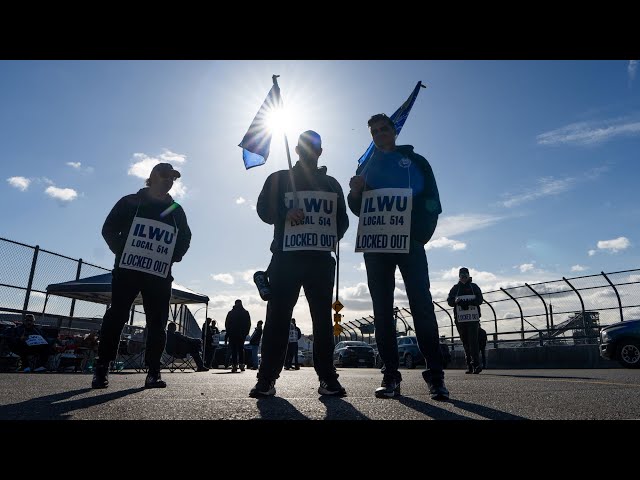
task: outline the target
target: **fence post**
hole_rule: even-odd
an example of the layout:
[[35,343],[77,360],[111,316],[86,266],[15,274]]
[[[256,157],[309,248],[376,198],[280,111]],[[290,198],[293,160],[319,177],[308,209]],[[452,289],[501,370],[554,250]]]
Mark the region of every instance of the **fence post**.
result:
[[618,301],[620,314],[621,322],[624,321],[623,311],[620,297],[618,292],[614,285],[611,281],[603,271],[601,271],[601,273],[608,282],[613,289],[616,295]]
[[497,318],[495,310],[491,304],[490,302],[485,299],[484,298],[484,303],[485,303],[489,306],[492,311],[494,318],[494,348],[498,349],[498,335]]
[[[78,264],[75,281],[79,280],[83,261],[80,257]],[[75,305],[76,299],[74,298],[71,303],[69,318],[73,318],[74,314]]]
[[520,312],[521,324],[521,339],[524,343],[525,338],[524,337],[524,319],[522,310],[520,305],[514,297],[510,294],[503,288],[501,286],[500,290],[508,296],[515,302],[518,307]]
[[37,261],[38,254],[40,249],[38,245],[36,245],[34,251],[34,256],[33,256],[31,268],[27,286],[23,308],[23,313],[28,310],[28,306],[30,298],[30,294],[32,289],[33,280]]
[[542,302],[544,306],[545,310],[547,333],[548,333],[550,325],[549,324],[549,316],[547,307],[546,303],[541,295],[535,290],[527,283],[525,281],[525,286],[527,286],[532,292],[538,296]]
[[454,324],[453,319],[450,313],[445,309],[438,303],[434,301],[432,303],[436,305],[442,310],[449,316],[451,325],[451,338],[452,344],[453,346],[454,330]]
[[577,289],[563,276],[562,278],[572,289],[575,292],[579,299],[581,304],[582,317],[583,329],[583,334],[585,339],[585,343],[586,343],[587,333],[586,326],[585,309],[583,300]]

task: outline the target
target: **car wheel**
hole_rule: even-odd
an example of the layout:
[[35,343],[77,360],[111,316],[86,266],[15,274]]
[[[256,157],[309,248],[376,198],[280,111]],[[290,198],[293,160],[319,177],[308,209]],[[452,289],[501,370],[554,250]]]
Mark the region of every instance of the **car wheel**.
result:
[[405,366],[409,369],[414,369],[415,367],[415,363],[412,355],[408,353],[405,356]]
[[617,357],[620,364],[627,368],[640,368],[640,342],[627,340],[623,340],[618,344],[617,351]]

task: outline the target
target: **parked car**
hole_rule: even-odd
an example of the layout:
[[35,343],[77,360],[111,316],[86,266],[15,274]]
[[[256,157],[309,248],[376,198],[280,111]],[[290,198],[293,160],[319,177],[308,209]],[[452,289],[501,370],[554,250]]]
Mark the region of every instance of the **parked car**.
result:
[[418,364],[425,364],[425,359],[418,347],[417,338],[412,336],[403,336],[397,338],[398,346],[398,350],[400,365],[404,365],[409,369],[413,369]]
[[616,360],[622,365],[627,368],[640,368],[640,320],[626,320],[603,328],[600,333],[600,353],[602,357],[612,360]]
[[371,368],[375,366],[375,352],[372,346],[362,341],[342,341],[335,346],[333,355],[334,365],[339,366],[365,366]]

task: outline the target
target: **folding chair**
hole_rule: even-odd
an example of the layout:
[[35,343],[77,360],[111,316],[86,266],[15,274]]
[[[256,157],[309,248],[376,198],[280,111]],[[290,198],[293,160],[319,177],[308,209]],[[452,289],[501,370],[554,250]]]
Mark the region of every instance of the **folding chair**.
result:
[[197,368],[193,363],[193,358],[188,353],[178,352],[172,352],[170,353],[165,350],[163,353],[161,369],[168,369],[172,374],[175,370],[179,370],[182,372],[186,371],[187,369],[191,369],[195,371]]
[[145,350],[144,345],[139,342],[135,342],[125,339],[121,339],[119,343],[118,351],[114,362],[112,362],[111,371],[120,371],[126,369],[133,369],[138,373],[147,371],[144,361]]

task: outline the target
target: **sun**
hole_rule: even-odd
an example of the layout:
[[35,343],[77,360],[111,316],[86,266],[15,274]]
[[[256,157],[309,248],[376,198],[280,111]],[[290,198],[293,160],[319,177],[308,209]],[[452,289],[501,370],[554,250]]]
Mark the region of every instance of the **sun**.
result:
[[289,137],[295,129],[296,122],[294,113],[291,107],[284,106],[273,110],[269,113],[266,119],[266,125],[273,135],[278,135],[287,134]]

